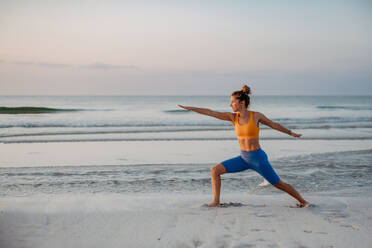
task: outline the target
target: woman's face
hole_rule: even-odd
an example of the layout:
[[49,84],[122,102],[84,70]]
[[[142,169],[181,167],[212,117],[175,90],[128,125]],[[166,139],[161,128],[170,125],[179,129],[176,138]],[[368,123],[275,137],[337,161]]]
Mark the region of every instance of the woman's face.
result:
[[245,105],[244,101],[239,102],[239,101],[235,96],[231,96],[231,101],[230,105],[234,113],[235,112],[240,112]]

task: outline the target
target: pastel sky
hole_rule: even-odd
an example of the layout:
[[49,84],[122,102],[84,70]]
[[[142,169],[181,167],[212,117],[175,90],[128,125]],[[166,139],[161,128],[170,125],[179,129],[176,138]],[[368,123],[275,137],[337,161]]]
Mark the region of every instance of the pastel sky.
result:
[[0,4],[0,95],[7,95],[164,95],[226,95],[240,88],[243,83],[250,85],[254,94],[266,95],[372,95],[372,1],[315,1],[281,1],[277,0],[245,1],[176,1],[105,0],[68,1],[2,0]]

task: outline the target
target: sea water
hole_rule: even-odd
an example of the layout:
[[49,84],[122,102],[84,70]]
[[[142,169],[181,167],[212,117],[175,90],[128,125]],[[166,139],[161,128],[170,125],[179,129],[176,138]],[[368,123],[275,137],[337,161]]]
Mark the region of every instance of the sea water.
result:
[[[177,104],[207,108],[217,111],[230,112],[230,96],[0,96],[0,103],[0,188],[0,196],[20,196],[91,193],[147,194],[173,194],[211,193],[210,168],[224,159],[239,155],[239,147],[233,127],[230,122],[199,114],[179,108]],[[372,193],[372,96],[253,96],[250,109],[256,111],[292,130],[303,135],[299,140],[260,124],[261,148],[267,152],[270,162],[281,178],[295,186],[299,191],[318,194],[329,193],[360,195]],[[259,175],[251,170],[222,176],[222,192],[247,192],[254,194],[277,193],[275,188],[267,186]],[[89,150],[93,145],[97,148]]]

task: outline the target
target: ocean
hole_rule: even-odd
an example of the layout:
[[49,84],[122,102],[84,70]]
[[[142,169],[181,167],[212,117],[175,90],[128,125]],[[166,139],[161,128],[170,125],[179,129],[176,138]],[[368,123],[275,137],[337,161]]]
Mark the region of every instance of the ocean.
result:
[[[230,111],[230,95],[224,96],[0,96],[0,197],[94,194],[114,194],[130,195],[153,194],[167,195],[176,194],[212,194],[210,178],[210,168],[221,161],[239,155],[239,145],[231,123],[181,109],[177,104],[207,108],[218,111]],[[302,135],[299,140],[261,125],[260,136],[262,149],[267,153],[271,164],[281,178],[295,187],[299,192],[307,194],[358,195],[371,195],[372,189],[372,96],[252,96],[250,109],[262,113],[269,118]],[[222,196],[229,193],[270,194],[283,193],[270,186],[254,171],[222,175]]]

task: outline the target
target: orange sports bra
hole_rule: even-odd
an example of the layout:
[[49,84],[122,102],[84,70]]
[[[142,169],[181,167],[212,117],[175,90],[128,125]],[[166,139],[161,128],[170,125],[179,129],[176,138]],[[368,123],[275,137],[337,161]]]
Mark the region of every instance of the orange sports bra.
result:
[[249,121],[247,124],[241,125],[239,123],[239,113],[237,113],[236,112],[234,125],[236,133],[239,139],[240,138],[258,138],[259,136],[259,128],[254,122],[253,117],[253,113],[254,112],[250,111],[249,116]]

